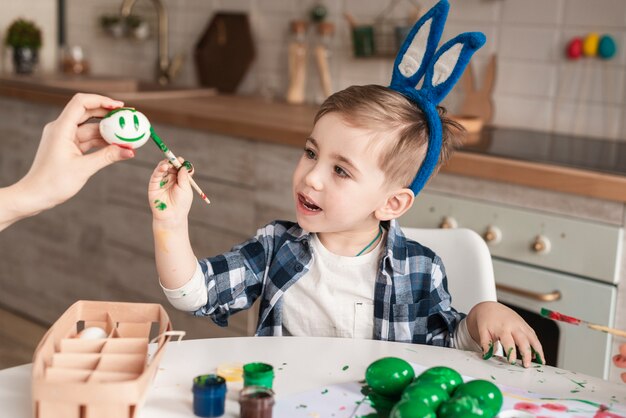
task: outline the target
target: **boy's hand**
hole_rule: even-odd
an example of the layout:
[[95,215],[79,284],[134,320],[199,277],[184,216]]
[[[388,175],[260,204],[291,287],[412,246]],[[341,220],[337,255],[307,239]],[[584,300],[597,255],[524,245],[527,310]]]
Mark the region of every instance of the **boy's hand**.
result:
[[467,320],[468,329],[473,339],[481,345],[485,358],[489,358],[495,344],[498,340],[503,347],[504,353],[509,363],[514,364],[517,357],[517,350],[521,353],[523,367],[529,367],[533,359],[540,364],[545,364],[542,347],[533,329],[513,310],[497,302],[481,302],[472,308],[468,315]]
[[[179,171],[166,160],[162,160],[156,167],[150,179],[148,191],[149,202],[153,215],[154,221],[161,221],[175,225],[181,221],[185,221],[191,207],[193,198],[193,194],[189,179],[191,174],[187,170],[184,165]],[[184,160],[179,157],[181,164]]]
[[[613,358],[613,361],[614,365],[620,368],[626,368],[626,343],[622,344],[619,349],[620,353],[615,355]],[[621,377],[622,381],[626,383],[626,372],[621,374]]]

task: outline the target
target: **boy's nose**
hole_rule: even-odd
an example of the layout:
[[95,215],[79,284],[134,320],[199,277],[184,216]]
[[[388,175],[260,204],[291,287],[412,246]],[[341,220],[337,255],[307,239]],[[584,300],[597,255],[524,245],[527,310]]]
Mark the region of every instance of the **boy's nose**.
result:
[[320,171],[317,167],[311,169],[305,176],[305,184],[315,190],[321,190],[323,186],[323,183]]

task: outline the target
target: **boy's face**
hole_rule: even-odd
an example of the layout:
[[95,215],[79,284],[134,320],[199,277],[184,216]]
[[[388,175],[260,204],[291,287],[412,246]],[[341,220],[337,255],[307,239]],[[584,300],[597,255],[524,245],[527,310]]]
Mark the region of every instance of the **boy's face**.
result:
[[296,206],[297,220],[301,227],[310,232],[339,232],[369,230],[380,222],[374,215],[374,211],[385,204],[391,187],[385,185],[385,176],[378,163],[381,147],[378,142],[372,142],[374,134],[371,130],[357,128],[346,124],[338,113],[329,113],[319,119],[306,143],[304,152],[295,170],[293,177],[293,193]]

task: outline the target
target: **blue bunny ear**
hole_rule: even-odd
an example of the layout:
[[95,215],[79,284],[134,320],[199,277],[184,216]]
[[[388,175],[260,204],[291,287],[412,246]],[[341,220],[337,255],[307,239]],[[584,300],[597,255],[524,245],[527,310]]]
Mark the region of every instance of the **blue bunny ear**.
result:
[[431,103],[436,104],[441,102],[454,86],[458,80],[462,75],[472,56],[477,50],[483,46],[486,40],[485,35],[479,32],[467,32],[459,35],[447,42],[440,48],[427,69],[422,87],[421,86],[422,93]]
[[398,86],[410,86],[415,87],[426,71],[436,50],[441,37],[449,9],[449,4],[447,0],[442,0],[427,12],[427,13],[421,17],[411,30],[401,47],[395,59],[391,83],[391,87]]

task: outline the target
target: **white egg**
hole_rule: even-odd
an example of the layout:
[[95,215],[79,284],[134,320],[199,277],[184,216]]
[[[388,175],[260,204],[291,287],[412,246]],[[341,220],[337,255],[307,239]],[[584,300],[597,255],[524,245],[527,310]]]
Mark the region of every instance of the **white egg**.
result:
[[78,338],[83,339],[100,339],[107,338],[108,334],[107,333],[104,329],[97,327],[88,327],[84,329],[78,334]]
[[131,108],[120,108],[110,112],[100,121],[99,128],[101,135],[108,143],[135,149],[140,147],[146,143],[150,137],[150,123],[144,114]]

